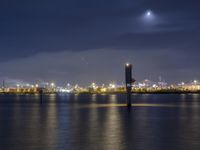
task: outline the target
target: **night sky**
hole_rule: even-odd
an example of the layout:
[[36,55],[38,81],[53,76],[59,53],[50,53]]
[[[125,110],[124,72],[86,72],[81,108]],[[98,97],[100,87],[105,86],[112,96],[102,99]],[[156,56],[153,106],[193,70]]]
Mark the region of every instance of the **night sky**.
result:
[[63,85],[69,82],[73,84],[78,83],[82,85],[86,85],[94,81],[98,83],[107,83],[114,81],[119,83],[124,81],[124,64],[128,62],[133,64],[134,68],[133,74],[138,81],[148,78],[157,82],[160,75],[167,82],[191,81],[189,80],[199,79],[200,73],[200,1],[196,0],[11,0],[1,0],[0,5],[0,80],[4,80],[16,82],[20,81],[32,83],[46,81],[53,81],[59,84]]

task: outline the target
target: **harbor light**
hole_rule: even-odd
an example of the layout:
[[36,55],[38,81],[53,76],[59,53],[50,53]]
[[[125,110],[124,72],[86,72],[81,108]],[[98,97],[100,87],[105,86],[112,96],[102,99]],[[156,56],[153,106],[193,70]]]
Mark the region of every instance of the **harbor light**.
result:
[[196,85],[197,84],[197,80],[194,80],[194,84]]
[[53,88],[55,85],[55,83],[52,82],[51,85]]
[[109,87],[113,89],[117,87],[116,86],[114,83],[111,83],[110,82]]

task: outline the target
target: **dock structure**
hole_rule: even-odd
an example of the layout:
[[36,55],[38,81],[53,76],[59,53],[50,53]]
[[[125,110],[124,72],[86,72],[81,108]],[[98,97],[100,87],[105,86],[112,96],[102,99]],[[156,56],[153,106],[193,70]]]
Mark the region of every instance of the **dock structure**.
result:
[[40,100],[41,105],[43,102],[43,89],[41,87],[39,90]]
[[130,107],[131,107],[131,97],[132,83],[135,82],[135,79],[132,78],[132,65],[128,63],[125,65],[125,81],[126,85],[127,99],[127,106]]

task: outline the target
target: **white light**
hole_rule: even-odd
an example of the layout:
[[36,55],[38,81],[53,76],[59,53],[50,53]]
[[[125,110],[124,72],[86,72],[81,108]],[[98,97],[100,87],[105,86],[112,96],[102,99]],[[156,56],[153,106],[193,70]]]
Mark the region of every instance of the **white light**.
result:
[[152,11],[150,10],[149,9],[146,13],[146,15],[148,18],[152,16]]
[[144,14],[143,17],[144,21],[148,22],[152,22],[152,24],[154,19],[155,21],[155,15],[151,10],[147,10]]
[[53,87],[56,85],[52,82],[51,85]]
[[197,84],[197,80],[194,80],[194,84],[196,85]]
[[114,88],[117,86],[113,84],[112,85],[111,87]]
[[156,88],[158,86],[155,84],[153,84],[153,88]]
[[110,88],[114,88],[112,89],[116,88],[116,85],[114,83],[111,83],[109,84]]
[[97,84],[93,82],[91,85],[91,86],[93,89],[97,89],[99,87],[96,85]]

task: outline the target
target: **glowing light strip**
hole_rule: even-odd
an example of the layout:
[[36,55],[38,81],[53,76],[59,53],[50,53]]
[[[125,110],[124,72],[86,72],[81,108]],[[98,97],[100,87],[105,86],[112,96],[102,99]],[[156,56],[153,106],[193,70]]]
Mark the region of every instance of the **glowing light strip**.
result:
[[[79,107],[81,108],[99,108],[114,107],[127,107],[127,104],[118,104],[113,103],[109,104],[93,104],[83,105]],[[142,103],[138,103],[136,104],[132,104],[133,107],[169,107],[167,108],[172,107],[178,107],[182,105],[165,104],[156,104]]]

